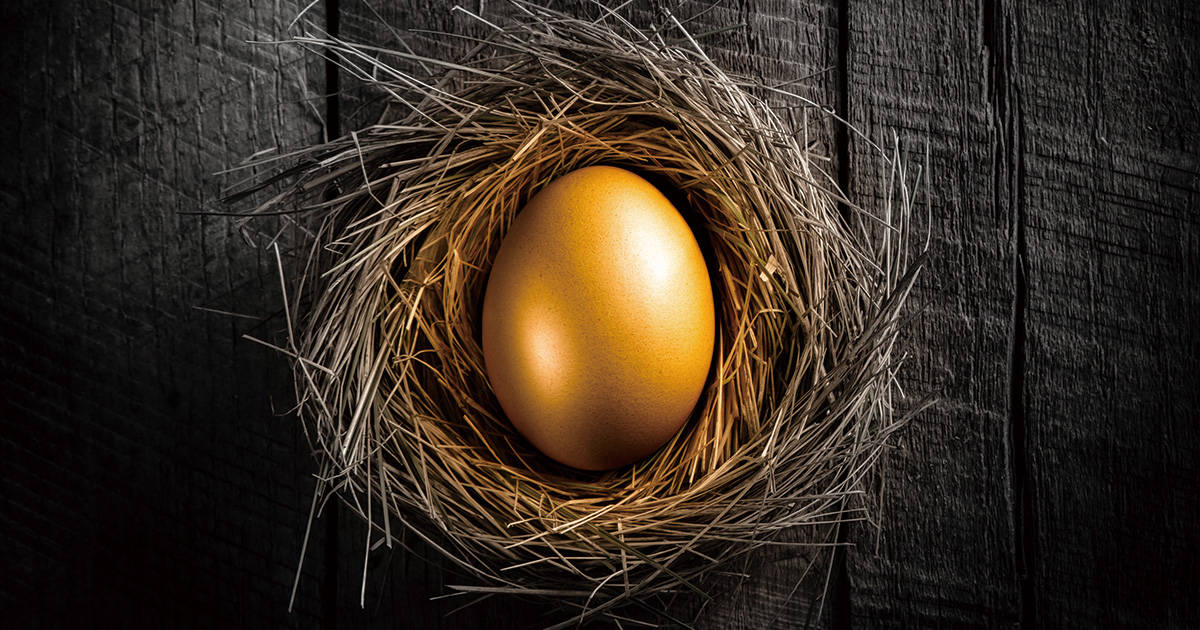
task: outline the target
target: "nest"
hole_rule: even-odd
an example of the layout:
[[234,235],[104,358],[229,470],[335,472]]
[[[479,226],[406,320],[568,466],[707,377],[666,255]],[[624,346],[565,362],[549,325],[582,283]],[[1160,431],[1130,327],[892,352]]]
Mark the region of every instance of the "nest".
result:
[[[304,232],[300,269],[287,284],[287,354],[293,358],[300,418],[322,466],[320,497],[339,496],[366,519],[376,539],[391,545],[402,527],[422,538],[470,577],[455,589],[479,593],[511,592],[548,597],[583,617],[662,593],[702,589],[705,576],[761,545],[776,543],[779,531],[861,518],[860,505],[845,500],[860,491],[889,434],[902,422],[892,415],[899,310],[916,274],[906,255],[911,193],[897,158],[886,206],[868,211],[843,198],[809,129],[830,114],[798,96],[730,76],[717,67],[669,14],[661,27],[639,31],[614,13],[594,23],[522,3],[520,22],[490,30],[465,59],[452,63],[311,35],[294,40],[326,54],[389,101],[381,122],[325,144],[255,162],[295,162],[272,179],[295,183],[257,210],[261,213],[293,213]],[[563,173],[594,164],[618,165],[643,175],[677,200],[709,259],[718,318],[714,368],[693,417],[671,441],[648,459],[615,471],[588,474],[563,467],[533,449],[507,422],[489,386],[481,351],[479,319],[490,264],[514,216],[531,195]],[[415,64],[432,65],[434,79],[397,69]]]

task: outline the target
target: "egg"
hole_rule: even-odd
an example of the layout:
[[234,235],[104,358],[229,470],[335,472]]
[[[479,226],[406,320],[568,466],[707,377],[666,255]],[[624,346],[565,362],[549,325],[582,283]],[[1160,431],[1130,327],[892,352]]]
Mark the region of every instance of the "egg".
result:
[[626,169],[594,165],[567,173],[538,191],[517,214],[502,241],[487,281],[482,312],[481,341],[488,378],[499,404],[514,427],[545,455],[568,466],[588,470],[607,470],[633,463],[655,452],[678,431],[693,411],[705,385],[713,355],[715,320],[713,294],[705,259],[689,225],[666,197],[651,183]]

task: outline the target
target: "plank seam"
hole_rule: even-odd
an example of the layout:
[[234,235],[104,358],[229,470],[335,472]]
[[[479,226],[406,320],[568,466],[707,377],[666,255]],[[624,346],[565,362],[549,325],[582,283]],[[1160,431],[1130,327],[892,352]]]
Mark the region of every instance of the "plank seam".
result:
[[998,135],[995,145],[993,176],[993,202],[998,208],[1006,204],[1010,209],[1010,274],[1013,291],[1013,299],[1010,317],[1009,380],[1009,428],[1008,432],[1009,474],[1015,572],[1018,585],[1019,627],[1030,628],[1035,627],[1035,603],[1031,566],[1035,559],[1036,530],[1030,489],[1027,444],[1027,421],[1024,402],[1026,359],[1026,316],[1028,308],[1028,291],[1026,265],[1027,251],[1025,231],[1027,221],[1024,200],[1025,166],[1024,118],[1019,87],[1014,77],[1017,67],[1015,56],[1019,37],[1017,8],[1009,6],[1006,0],[984,0],[982,14],[983,45],[988,55],[988,83],[989,97],[993,104],[993,121]]
[[[843,118],[843,123],[836,124],[835,147],[837,163],[837,181],[839,189],[846,198],[850,198],[850,138],[849,59],[850,49],[849,0],[838,0],[836,9],[837,29],[836,74],[838,114]],[[852,626],[851,619],[852,608],[847,546],[849,540],[847,527],[839,525],[836,538],[837,545],[833,557],[835,580],[833,587],[834,600],[832,604],[830,622],[833,630],[850,630]],[[844,201],[838,203],[842,219],[849,218],[849,209]]]
[[1012,471],[1016,502],[1014,535],[1017,543],[1018,574],[1020,582],[1021,628],[1033,628],[1035,624],[1034,592],[1031,565],[1035,559],[1036,528],[1029,477],[1024,396],[1026,333],[1026,315],[1028,308],[1027,274],[1025,261],[1027,254],[1025,231],[1026,211],[1023,198],[1025,167],[1023,158],[1025,143],[1023,132],[1024,116],[1019,97],[1015,124],[1017,128],[1016,183],[1014,210],[1015,234],[1014,240],[1013,275],[1015,286],[1013,314],[1013,346],[1010,376],[1011,439],[1013,447],[1010,451],[1014,454]]
[[[322,602],[320,627],[324,630],[336,630],[338,626],[338,607],[339,595],[338,572],[339,563],[340,501],[335,500],[323,516],[325,520],[324,563],[320,594]],[[324,68],[325,90],[325,118],[324,133],[326,141],[340,137],[340,69],[334,60],[327,55]],[[339,0],[324,0],[326,30],[330,38],[338,38],[340,29],[340,11]]]

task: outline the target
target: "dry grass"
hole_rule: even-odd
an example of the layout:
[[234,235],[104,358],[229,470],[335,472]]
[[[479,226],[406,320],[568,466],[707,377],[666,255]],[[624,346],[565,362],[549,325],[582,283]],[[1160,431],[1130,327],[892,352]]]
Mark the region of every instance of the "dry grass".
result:
[[[893,197],[884,208],[862,209],[842,198],[804,124],[793,130],[762,98],[765,89],[732,78],[711,63],[679,25],[641,32],[613,13],[600,23],[580,20],[522,3],[522,22],[496,29],[462,61],[451,63],[309,35],[294,42],[321,50],[350,73],[387,94],[390,108],[378,124],[296,154],[262,157],[247,166],[295,164],[272,179],[295,183],[256,212],[295,212],[309,248],[304,269],[287,283],[287,352],[295,367],[299,415],[322,465],[321,498],[336,495],[354,507],[387,545],[406,527],[474,578],[458,590],[534,594],[572,606],[576,616],[613,612],[631,599],[698,586],[702,576],[794,527],[816,527],[862,517],[845,499],[859,492],[890,433],[902,422],[892,414],[898,314],[918,268],[907,260],[911,187],[900,163],[894,157]],[[692,421],[657,454],[633,466],[601,474],[573,472],[541,455],[512,430],[490,391],[481,354],[478,318],[489,265],[513,217],[532,193],[560,174],[594,163],[618,165],[645,174],[681,199],[710,261],[719,320],[715,367]],[[771,98],[788,102],[803,120],[828,114],[798,97],[775,90]],[[437,82],[394,69],[413,61],[434,68]]]

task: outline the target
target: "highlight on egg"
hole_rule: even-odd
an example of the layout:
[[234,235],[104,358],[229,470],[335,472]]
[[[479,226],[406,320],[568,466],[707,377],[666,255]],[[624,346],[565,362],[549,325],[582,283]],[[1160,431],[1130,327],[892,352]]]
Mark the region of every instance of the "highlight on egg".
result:
[[610,166],[591,166],[562,175],[532,197],[515,218],[499,249],[486,285],[482,316],[482,346],[488,378],[501,408],[516,429],[544,454],[563,464],[584,470],[607,470],[642,460],[665,444],[686,422],[704,389],[713,355],[715,320],[713,294],[706,263],[695,237],[681,214],[654,185],[630,171]]

